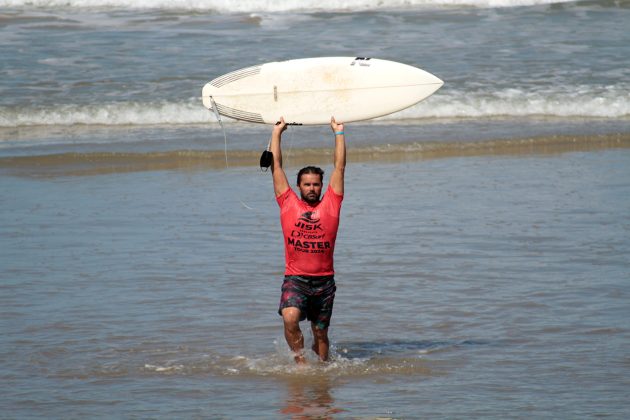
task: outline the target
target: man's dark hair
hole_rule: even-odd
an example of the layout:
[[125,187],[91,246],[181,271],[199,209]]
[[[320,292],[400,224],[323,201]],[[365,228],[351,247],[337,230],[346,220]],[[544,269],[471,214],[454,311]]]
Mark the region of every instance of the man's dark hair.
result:
[[298,172],[297,177],[297,185],[299,185],[303,174],[316,174],[320,175],[320,181],[323,185],[324,172],[321,168],[313,166],[308,166],[303,168]]

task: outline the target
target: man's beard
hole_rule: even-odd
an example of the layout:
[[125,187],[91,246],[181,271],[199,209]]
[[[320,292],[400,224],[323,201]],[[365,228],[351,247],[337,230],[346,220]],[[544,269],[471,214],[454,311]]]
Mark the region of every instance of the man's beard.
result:
[[305,195],[301,193],[301,199],[311,205],[313,204],[317,204],[320,200],[319,201],[320,197],[318,194],[314,193],[309,193],[306,195]]

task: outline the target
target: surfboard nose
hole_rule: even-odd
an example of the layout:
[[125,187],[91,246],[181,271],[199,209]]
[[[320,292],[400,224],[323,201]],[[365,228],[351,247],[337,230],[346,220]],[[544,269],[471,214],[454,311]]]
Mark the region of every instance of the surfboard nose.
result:
[[433,74],[423,70],[423,75],[424,83],[429,84],[434,84],[438,86],[436,90],[444,84],[444,81],[439,78]]
[[435,82],[436,85],[437,86],[435,90],[436,91],[444,85],[444,81],[439,78],[435,76],[434,75],[435,80],[434,84]]
[[439,78],[433,74],[429,73],[432,77],[432,79],[430,82],[430,86],[432,87],[432,91],[426,96],[430,96],[438,90],[444,85],[444,81]]

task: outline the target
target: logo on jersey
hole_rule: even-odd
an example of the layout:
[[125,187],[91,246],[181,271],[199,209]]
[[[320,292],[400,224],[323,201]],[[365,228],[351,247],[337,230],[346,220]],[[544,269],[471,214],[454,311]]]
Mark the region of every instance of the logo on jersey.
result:
[[301,230],[306,231],[310,231],[323,230],[317,212],[308,211],[304,213],[299,217],[297,223],[294,225]]
[[[299,216],[295,224],[295,228],[287,239],[287,244],[291,246],[298,252],[321,253],[328,249],[332,249],[329,241],[321,241],[325,237],[324,229],[321,224],[317,211],[308,211]],[[319,241],[312,241],[317,239],[321,240]]]
[[304,213],[297,219],[303,221],[307,223],[312,223],[314,224],[319,222],[319,219],[316,211],[314,212],[309,211]]

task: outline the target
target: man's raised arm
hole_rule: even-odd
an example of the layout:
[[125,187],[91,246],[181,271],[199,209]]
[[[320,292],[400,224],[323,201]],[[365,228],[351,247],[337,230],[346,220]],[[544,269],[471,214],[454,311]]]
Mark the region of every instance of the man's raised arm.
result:
[[281,141],[281,135],[286,130],[287,125],[282,117],[276,124],[273,129],[272,134],[270,148],[273,158],[271,168],[275,194],[278,197],[288,190],[289,184],[285,173],[282,166]]
[[344,129],[344,123],[337,123],[333,116],[331,119],[331,128],[335,136],[334,163],[334,169],[330,181],[330,185],[335,193],[342,195],[344,194],[344,180],[346,161],[346,151]]

